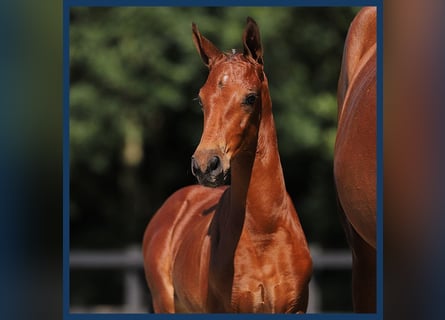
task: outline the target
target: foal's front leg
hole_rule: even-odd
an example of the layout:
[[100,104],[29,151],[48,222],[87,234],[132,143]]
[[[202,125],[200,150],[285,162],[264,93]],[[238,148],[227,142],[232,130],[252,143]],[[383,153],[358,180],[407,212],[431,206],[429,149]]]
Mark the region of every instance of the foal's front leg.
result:
[[157,287],[155,292],[157,292],[155,296],[152,296],[153,307],[155,313],[175,313],[174,298],[174,291],[173,286],[164,279],[160,278],[157,282],[155,286]]

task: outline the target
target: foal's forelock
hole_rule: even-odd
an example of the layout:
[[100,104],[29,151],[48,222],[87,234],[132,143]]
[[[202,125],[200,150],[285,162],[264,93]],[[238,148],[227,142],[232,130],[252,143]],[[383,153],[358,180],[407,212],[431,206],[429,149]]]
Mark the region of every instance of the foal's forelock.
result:
[[254,66],[257,74],[261,82],[264,80],[264,72],[263,65],[250,58],[246,57],[243,53],[238,52],[234,49],[230,52],[226,52],[222,53],[218,59],[215,59],[213,63],[209,67],[211,71],[214,67],[223,63],[240,64],[238,65],[242,66],[246,64]]

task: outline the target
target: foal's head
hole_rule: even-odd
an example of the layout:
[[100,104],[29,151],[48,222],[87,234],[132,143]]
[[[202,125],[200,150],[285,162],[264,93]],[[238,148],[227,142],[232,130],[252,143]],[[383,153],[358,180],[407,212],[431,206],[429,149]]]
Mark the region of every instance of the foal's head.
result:
[[263,71],[263,58],[259,30],[255,21],[247,17],[247,24],[243,34],[243,53],[223,53],[207,39],[201,35],[196,25],[192,25],[194,43],[204,63],[209,69],[209,74],[204,86],[200,89],[198,99],[203,111],[204,119],[204,127],[201,140],[191,160],[192,173],[196,176],[200,184],[215,187],[223,184],[229,176],[231,161],[241,154],[255,154],[262,104],[265,92],[268,91],[267,84]]

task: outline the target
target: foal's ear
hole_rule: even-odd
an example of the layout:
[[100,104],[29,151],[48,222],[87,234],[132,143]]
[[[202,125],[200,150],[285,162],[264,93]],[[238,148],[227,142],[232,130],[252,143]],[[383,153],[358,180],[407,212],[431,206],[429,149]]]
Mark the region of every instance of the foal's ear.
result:
[[194,44],[204,63],[208,67],[210,67],[212,63],[221,52],[215,45],[203,36],[200,33],[196,24],[192,22],[193,40]]
[[247,24],[244,31],[243,36],[244,56],[250,57],[254,60],[260,64],[263,64],[263,55],[259,29],[257,24],[251,17],[247,17]]

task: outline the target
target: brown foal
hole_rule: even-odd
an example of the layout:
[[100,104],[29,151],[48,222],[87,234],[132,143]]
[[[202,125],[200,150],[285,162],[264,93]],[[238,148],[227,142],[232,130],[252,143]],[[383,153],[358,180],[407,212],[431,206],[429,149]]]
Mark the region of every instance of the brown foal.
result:
[[[243,35],[243,52],[223,53],[200,33],[196,25],[192,26],[194,44],[209,72],[207,80],[199,93],[199,100],[203,110],[204,124],[203,134],[191,162],[192,172],[197,178],[200,184],[181,189],[168,198],[149,223],[144,236],[143,249],[146,278],[152,295],[155,312],[171,313],[176,312],[226,312],[303,313],[307,309],[308,285],[312,270],[312,262],[305,237],[295,209],[286,191],[277,145],[277,141],[267,80],[263,68],[263,55],[258,25],[249,17]],[[222,186],[230,176],[231,186]]]

